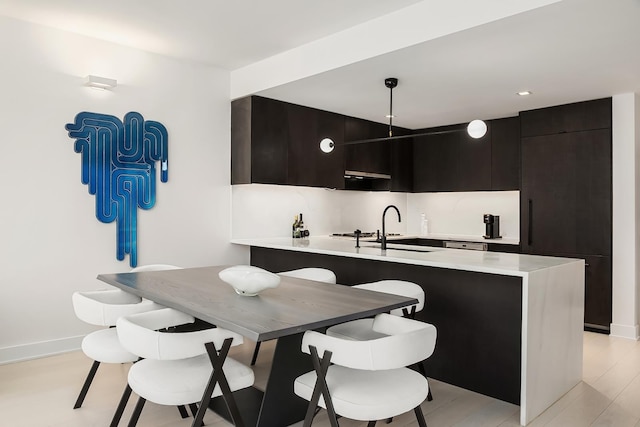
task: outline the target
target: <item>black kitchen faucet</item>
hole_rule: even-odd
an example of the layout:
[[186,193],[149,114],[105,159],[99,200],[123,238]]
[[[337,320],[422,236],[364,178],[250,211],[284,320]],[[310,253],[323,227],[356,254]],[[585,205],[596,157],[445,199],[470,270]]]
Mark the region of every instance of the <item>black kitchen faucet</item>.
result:
[[381,244],[381,248],[382,250],[386,250],[386,241],[385,222],[385,218],[387,210],[391,208],[395,209],[398,215],[398,221],[401,222],[401,217],[399,209],[394,205],[388,205],[384,210],[382,216],[382,229]]

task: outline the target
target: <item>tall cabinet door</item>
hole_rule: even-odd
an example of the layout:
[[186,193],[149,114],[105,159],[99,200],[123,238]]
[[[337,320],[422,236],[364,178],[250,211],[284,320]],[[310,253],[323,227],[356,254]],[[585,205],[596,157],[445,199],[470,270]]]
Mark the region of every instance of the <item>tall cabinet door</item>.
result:
[[588,254],[611,255],[611,133],[610,129],[597,130],[522,138],[521,238],[522,252],[534,254]]

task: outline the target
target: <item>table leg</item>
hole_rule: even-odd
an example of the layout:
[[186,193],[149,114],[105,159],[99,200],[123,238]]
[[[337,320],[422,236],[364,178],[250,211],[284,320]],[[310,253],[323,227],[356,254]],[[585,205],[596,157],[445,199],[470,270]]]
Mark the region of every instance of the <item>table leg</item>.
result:
[[275,350],[271,369],[265,391],[257,426],[261,427],[288,426],[304,419],[308,404],[307,401],[294,394],[293,387],[294,381],[298,376],[313,370],[311,358],[301,351],[301,346],[303,333],[287,336],[278,338]]

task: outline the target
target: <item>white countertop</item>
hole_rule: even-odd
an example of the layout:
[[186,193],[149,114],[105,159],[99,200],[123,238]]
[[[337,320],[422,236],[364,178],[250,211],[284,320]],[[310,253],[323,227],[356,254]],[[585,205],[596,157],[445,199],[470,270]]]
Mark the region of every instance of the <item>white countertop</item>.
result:
[[[232,239],[230,243],[249,246],[333,255],[436,267],[514,276],[525,276],[532,272],[566,264],[584,261],[576,259],[471,250],[455,249],[447,249],[440,247],[436,247],[388,244],[386,251],[382,251],[379,247],[371,247],[377,243],[369,241],[360,241],[361,247],[355,249],[355,240],[336,238],[325,236],[314,236],[305,239],[281,238],[242,239]],[[400,250],[396,248],[415,249],[415,251]]]
[[434,234],[430,233],[425,235],[401,236],[404,238],[411,238],[430,239],[451,241],[474,242],[490,243],[495,244],[519,245],[519,238],[509,238],[505,237],[496,239],[485,239],[484,237],[475,235],[466,235],[444,234]]

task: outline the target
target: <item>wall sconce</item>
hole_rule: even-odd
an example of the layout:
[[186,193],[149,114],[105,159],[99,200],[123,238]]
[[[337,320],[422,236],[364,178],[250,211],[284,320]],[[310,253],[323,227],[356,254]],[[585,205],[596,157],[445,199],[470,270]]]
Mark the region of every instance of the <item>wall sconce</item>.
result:
[[92,75],[88,75],[85,79],[85,85],[92,88],[106,90],[115,88],[117,85],[117,80],[98,76]]

